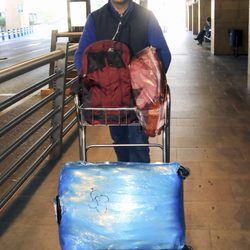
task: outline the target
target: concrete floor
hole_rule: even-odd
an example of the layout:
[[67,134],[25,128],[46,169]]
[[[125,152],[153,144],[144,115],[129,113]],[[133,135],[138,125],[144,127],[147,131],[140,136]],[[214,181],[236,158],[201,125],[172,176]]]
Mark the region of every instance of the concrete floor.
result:
[[[189,31],[179,35],[179,40],[170,34],[167,38],[173,56],[171,66],[168,73],[168,81],[171,89],[172,97],[171,142],[171,161],[177,161],[191,170],[191,176],[185,180],[184,188],[185,212],[187,235],[187,242],[196,250],[245,250],[250,249],[250,111],[250,95],[246,92],[247,56],[236,57],[228,56],[214,56],[210,54],[209,43],[198,47]],[[0,249],[17,250],[55,250],[59,249],[57,226],[54,213],[53,200],[57,193],[58,176],[61,168],[65,162],[78,160],[78,148],[77,133],[72,133],[68,139],[69,146],[65,147],[63,157],[55,166],[49,165],[43,168],[11,202],[5,208],[1,213],[0,234]],[[99,149],[94,152],[90,150],[89,161],[104,160],[116,160],[112,149],[104,150]],[[101,140],[110,140],[105,127],[97,131],[92,128],[88,130],[89,141],[101,142]],[[152,152],[152,161],[159,160],[159,152]]]

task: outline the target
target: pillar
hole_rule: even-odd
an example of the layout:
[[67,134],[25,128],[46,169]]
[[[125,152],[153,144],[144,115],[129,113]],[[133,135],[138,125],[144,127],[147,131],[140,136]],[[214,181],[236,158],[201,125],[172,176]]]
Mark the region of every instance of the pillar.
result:
[[[248,57],[248,79],[247,86],[248,92],[250,95],[250,65],[249,54]],[[248,31],[248,51],[250,51],[250,15],[249,16],[249,24],[248,28],[249,26]],[[249,7],[248,9],[250,14],[250,1],[250,0],[249,1]]]
[[6,1],[6,27],[7,31],[8,29],[10,30],[22,27],[26,27],[29,26],[29,15],[26,10],[25,0],[10,0]]
[[192,5],[189,5],[188,8],[188,30],[191,31],[192,31],[192,18],[193,20],[192,15]]
[[243,30],[243,46],[239,48],[239,54],[248,54],[248,22],[249,0],[243,0],[239,1],[231,0],[212,0],[211,4],[212,8],[211,7],[212,27],[212,36],[213,38],[211,44],[211,50],[213,54],[218,55],[227,55],[234,54],[234,50],[230,47],[229,40],[229,29],[239,29]]
[[211,0],[199,0],[198,5],[199,5],[198,8],[199,16],[198,14],[198,18],[199,24],[198,22],[199,33],[202,29],[203,31],[204,26],[206,22],[207,17],[211,17]]
[[198,34],[198,2],[197,2],[193,4],[192,7],[192,28],[193,34],[196,34],[194,35]]

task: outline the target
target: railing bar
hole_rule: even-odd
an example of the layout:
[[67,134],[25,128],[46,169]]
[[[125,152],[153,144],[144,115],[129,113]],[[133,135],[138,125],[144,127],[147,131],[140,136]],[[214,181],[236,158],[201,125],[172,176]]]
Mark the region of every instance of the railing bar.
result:
[[75,112],[76,108],[75,110],[75,107],[73,107],[65,113],[63,119],[64,121],[68,119],[70,116],[71,115]]
[[83,32],[59,32],[61,33],[57,33],[56,36],[59,37],[80,37],[82,33]]
[[76,68],[75,67],[75,66],[76,65],[72,64],[68,66],[67,67],[67,72],[71,71]]
[[42,56],[37,57],[30,60],[25,61],[6,68],[4,68],[0,70],[0,83],[4,82],[11,79],[28,72],[42,66],[62,58],[66,55],[65,54],[64,52],[60,50],[56,50],[56,51],[51,52]]
[[7,156],[11,153],[22,143],[37,130],[48,121],[58,112],[61,110],[61,107],[58,107],[53,110],[52,110],[46,115],[36,123],[28,130],[24,133],[9,147],[0,155],[0,161],[4,160]]
[[1,185],[17,170],[32,154],[46,141],[49,137],[59,126],[59,125],[56,126],[51,128],[34,144],[22,155],[19,159],[0,176],[0,185]]
[[79,80],[79,77],[78,76],[74,78],[67,82],[65,88],[67,88],[74,84],[75,82],[76,84]]
[[25,111],[11,121],[2,128],[0,130],[0,137],[6,134],[6,133],[17,125],[28,117],[33,113],[40,109],[42,107],[54,98],[60,94],[60,91],[55,91],[55,92],[44,98],[41,101],[34,105],[30,108]]
[[51,151],[59,142],[60,141],[56,141],[54,144],[50,144],[49,146],[43,153],[31,166],[25,173],[16,183],[16,184],[11,187],[3,196],[0,200],[0,210],[15,193],[20,187],[34,171],[44,159],[48,156]]
[[72,96],[70,96],[66,98],[64,102],[65,106],[66,105],[71,101],[73,101],[71,100],[75,98]]
[[63,136],[65,136],[69,131],[77,122],[77,118],[75,117],[63,130]]
[[68,53],[72,53],[73,52],[78,48],[78,44],[74,44],[74,45],[69,46]]
[[47,85],[48,83],[49,82],[54,80],[58,78],[63,75],[63,72],[58,72],[43,80],[27,88],[13,96],[4,101],[0,103],[0,111],[1,111],[9,107],[22,99],[26,97],[37,90]]

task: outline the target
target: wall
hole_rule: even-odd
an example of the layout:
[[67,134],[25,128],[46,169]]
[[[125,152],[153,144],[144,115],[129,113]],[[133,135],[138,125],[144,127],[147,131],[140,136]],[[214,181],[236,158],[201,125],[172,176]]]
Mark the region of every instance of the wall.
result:
[[[248,83],[247,85],[249,95],[250,93],[250,64],[249,55],[248,58]],[[248,37],[248,51],[250,51],[250,37]],[[249,16],[249,23],[248,30],[248,34],[250,34],[250,14]],[[249,14],[250,12],[250,0],[249,1]]]
[[192,3],[193,5],[193,0],[186,0],[186,11],[187,15],[186,22],[187,20],[186,27],[189,31],[192,31],[192,26],[193,20],[192,22],[193,18],[193,13],[192,15],[193,10]]
[[206,22],[207,17],[211,17],[211,0],[199,0],[198,5],[199,3],[199,18],[198,16],[199,20],[199,23],[198,28],[199,26],[199,31],[203,30],[204,26]]
[[212,53],[219,55],[220,54],[232,54],[234,53],[233,49],[229,45],[229,29],[239,29],[243,30],[243,46],[239,48],[239,54],[248,54],[248,26],[249,4],[249,0],[212,0],[212,14],[211,12],[212,20],[212,35],[214,38],[214,44],[212,44]]
[[192,5],[192,18],[193,16],[192,24],[192,28],[193,34],[196,34],[194,35],[198,34],[199,29],[198,28],[198,3],[196,3]]

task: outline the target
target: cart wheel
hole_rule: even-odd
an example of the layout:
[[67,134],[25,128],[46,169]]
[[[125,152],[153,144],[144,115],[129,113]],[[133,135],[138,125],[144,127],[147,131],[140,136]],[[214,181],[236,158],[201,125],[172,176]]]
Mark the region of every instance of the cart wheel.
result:
[[191,246],[185,245],[183,249],[184,250],[193,250],[193,248]]

